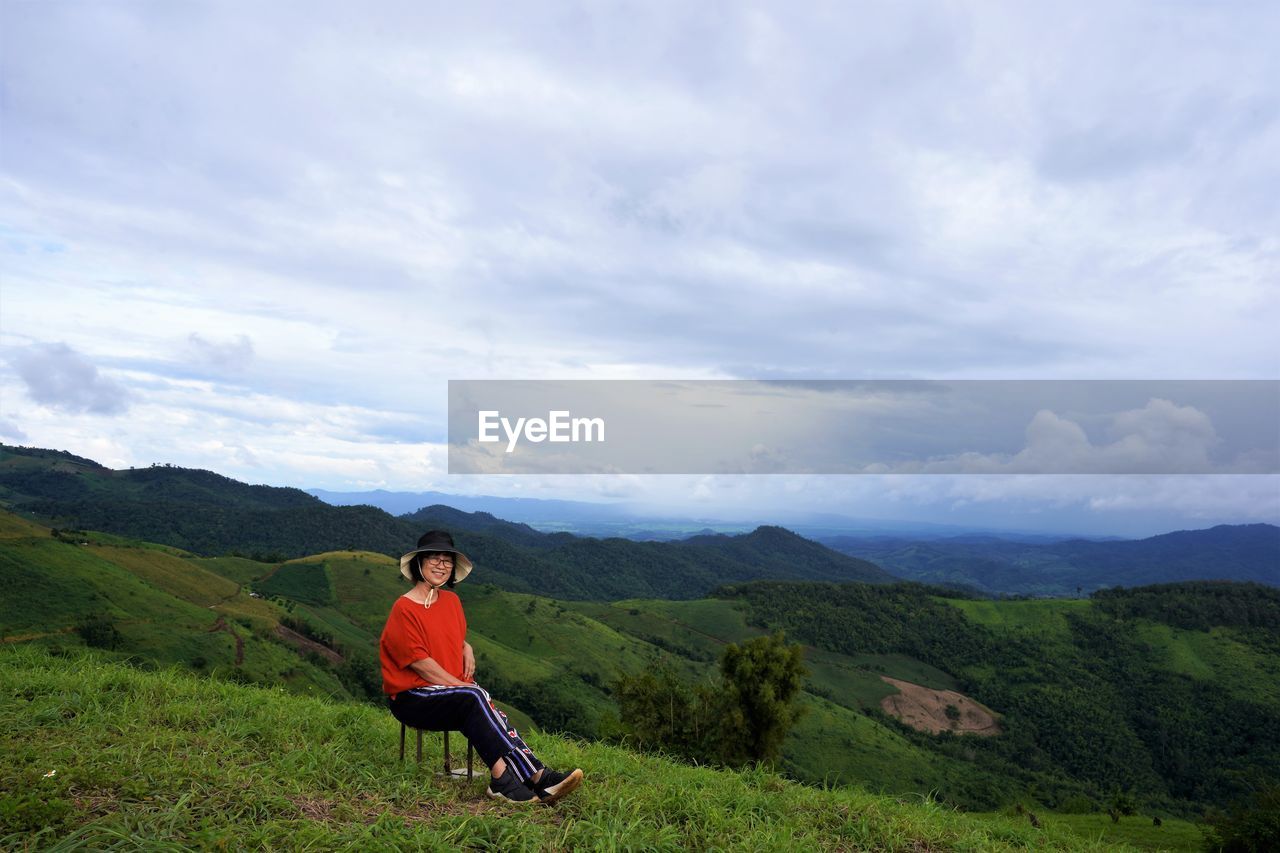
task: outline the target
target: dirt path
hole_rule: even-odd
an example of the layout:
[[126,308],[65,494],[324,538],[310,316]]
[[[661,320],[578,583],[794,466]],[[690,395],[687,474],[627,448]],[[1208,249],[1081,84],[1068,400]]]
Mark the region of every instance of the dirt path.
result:
[[[936,734],[947,730],[957,734],[996,735],[1001,733],[996,713],[958,692],[930,688],[881,675],[881,679],[898,689],[899,693],[885,697],[880,703],[883,710],[916,729]],[[947,715],[948,706],[954,708],[954,718]]]
[[274,632],[282,639],[302,652],[312,651],[326,658],[332,663],[343,663],[344,657],[332,649],[282,625],[277,625]]
[[238,666],[243,663],[244,655],[244,641],[226,622],[224,617],[220,615],[208,632],[224,631],[230,634],[235,641],[236,649],[235,665]]
[[40,632],[12,635],[3,637],[0,642],[7,643],[21,642],[45,637],[71,633],[75,629],[72,627],[65,627],[55,631],[45,632]]

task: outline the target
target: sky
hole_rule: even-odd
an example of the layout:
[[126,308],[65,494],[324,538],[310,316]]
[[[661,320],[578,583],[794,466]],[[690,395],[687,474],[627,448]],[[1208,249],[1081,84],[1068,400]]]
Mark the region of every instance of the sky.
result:
[[1268,475],[450,476],[447,472],[447,381],[467,379],[1133,379],[1280,380],[1280,90],[1280,8],[1271,3],[672,3],[406,4],[79,2],[0,2],[0,441],[69,450],[115,468],[169,462],[259,483],[352,491],[378,488],[619,501],[706,517],[768,518],[807,509],[866,517],[1134,535],[1227,522],[1280,521],[1280,477]]

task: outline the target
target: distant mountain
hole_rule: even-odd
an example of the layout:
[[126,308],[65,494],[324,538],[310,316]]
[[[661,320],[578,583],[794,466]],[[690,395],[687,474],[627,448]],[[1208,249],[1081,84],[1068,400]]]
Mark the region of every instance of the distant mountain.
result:
[[410,548],[425,528],[447,527],[489,581],[505,589],[579,600],[614,600],[639,597],[694,599],[725,583],[763,579],[890,582],[895,578],[865,561],[838,553],[776,527],[737,536],[702,537],[692,542],[638,542],[620,538],[594,539],[563,533],[546,533],[484,513],[468,513],[447,505],[433,505],[399,518],[369,505],[334,507],[297,489],[247,485],[211,472],[164,466],[118,471],[60,452],[0,445],[0,506],[36,517],[55,527],[101,531],[169,545],[209,557],[233,553],[281,560],[324,551],[361,550],[396,556]]
[[401,516],[400,518],[423,530],[432,529],[461,530],[492,535],[510,543],[543,547],[574,538],[571,534],[545,534],[525,524],[506,521],[486,512],[466,512],[447,505],[435,504]]
[[626,521],[629,511],[618,505],[566,500],[457,495],[434,491],[422,492],[407,492],[380,490],[357,492],[339,492],[311,488],[308,493],[329,504],[337,506],[364,505],[375,506],[395,515],[405,515],[433,505],[445,505],[468,512],[484,512],[527,523],[545,523],[556,525],[572,522],[585,523]]
[[767,518],[733,519],[666,515],[668,511],[637,504],[451,494],[440,492],[405,492],[378,490],[355,492],[339,492],[311,488],[307,492],[333,506],[369,505],[402,516],[433,505],[446,505],[462,511],[486,513],[514,522],[524,523],[544,532],[556,531],[603,538],[618,536],[639,541],[668,541],[704,534],[749,532],[762,524],[778,524],[816,541],[838,536],[867,537],[888,536],[926,540],[969,535],[1025,542],[1048,542],[1069,539],[1071,535],[999,530],[915,521],[858,518],[832,513],[781,510]]
[[1251,581],[1280,587],[1280,527],[1268,524],[1222,525],[1203,530],[1180,531],[1137,540],[1094,541],[1077,539],[1051,543],[1012,542],[989,537],[962,537],[924,541],[902,538],[858,539],[846,537],[827,537],[822,543],[843,553],[870,560],[901,577],[931,583],[959,583],[992,593],[1044,595],[1069,595],[1114,586],[1136,586],[1192,580],[1222,580]]
[[787,575],[801,580],[853,580],[874,583],[886,583],[899,580],[873,563],[844,555],[778,526],[763,526],[748,534],[730,536],[721,534],[696,536],[682,541],[682,547],[718,554],[722,558],[759,567],[758,577]]

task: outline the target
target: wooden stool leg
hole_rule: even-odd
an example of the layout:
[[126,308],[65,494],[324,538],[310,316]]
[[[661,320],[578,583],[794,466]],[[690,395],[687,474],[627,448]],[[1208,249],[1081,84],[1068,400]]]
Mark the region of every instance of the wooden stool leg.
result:
[[444,757],[444,772],[446,777],[451,776],[452,772],[449,738],[449,732],[444,730],[443,735]]
[[399,761],[403,763],[405,750],[406,727],[404,723],[402,723],[400,731],[399,754]]
[[416,747],[416,761],[420,764],[422,760],[422,736],[423,734],[421,729],[417,729],[416,732],[417,736]]
[[469,781],[473,779],[473,768],[474,746],[470,741],[468,741],[467,762],[467,777]]

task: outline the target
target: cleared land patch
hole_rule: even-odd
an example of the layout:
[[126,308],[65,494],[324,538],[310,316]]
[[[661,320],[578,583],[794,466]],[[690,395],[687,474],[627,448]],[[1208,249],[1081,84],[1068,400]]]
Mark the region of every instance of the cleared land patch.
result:
[[884,698],[881,702],[882,709],[916,729],[936,734],[947,730],[957,734],[996,735],[1001,732],[995,712],[975,701],[955,691],[934,689],[881,675],[883,680],[898,689],[898,693]]

